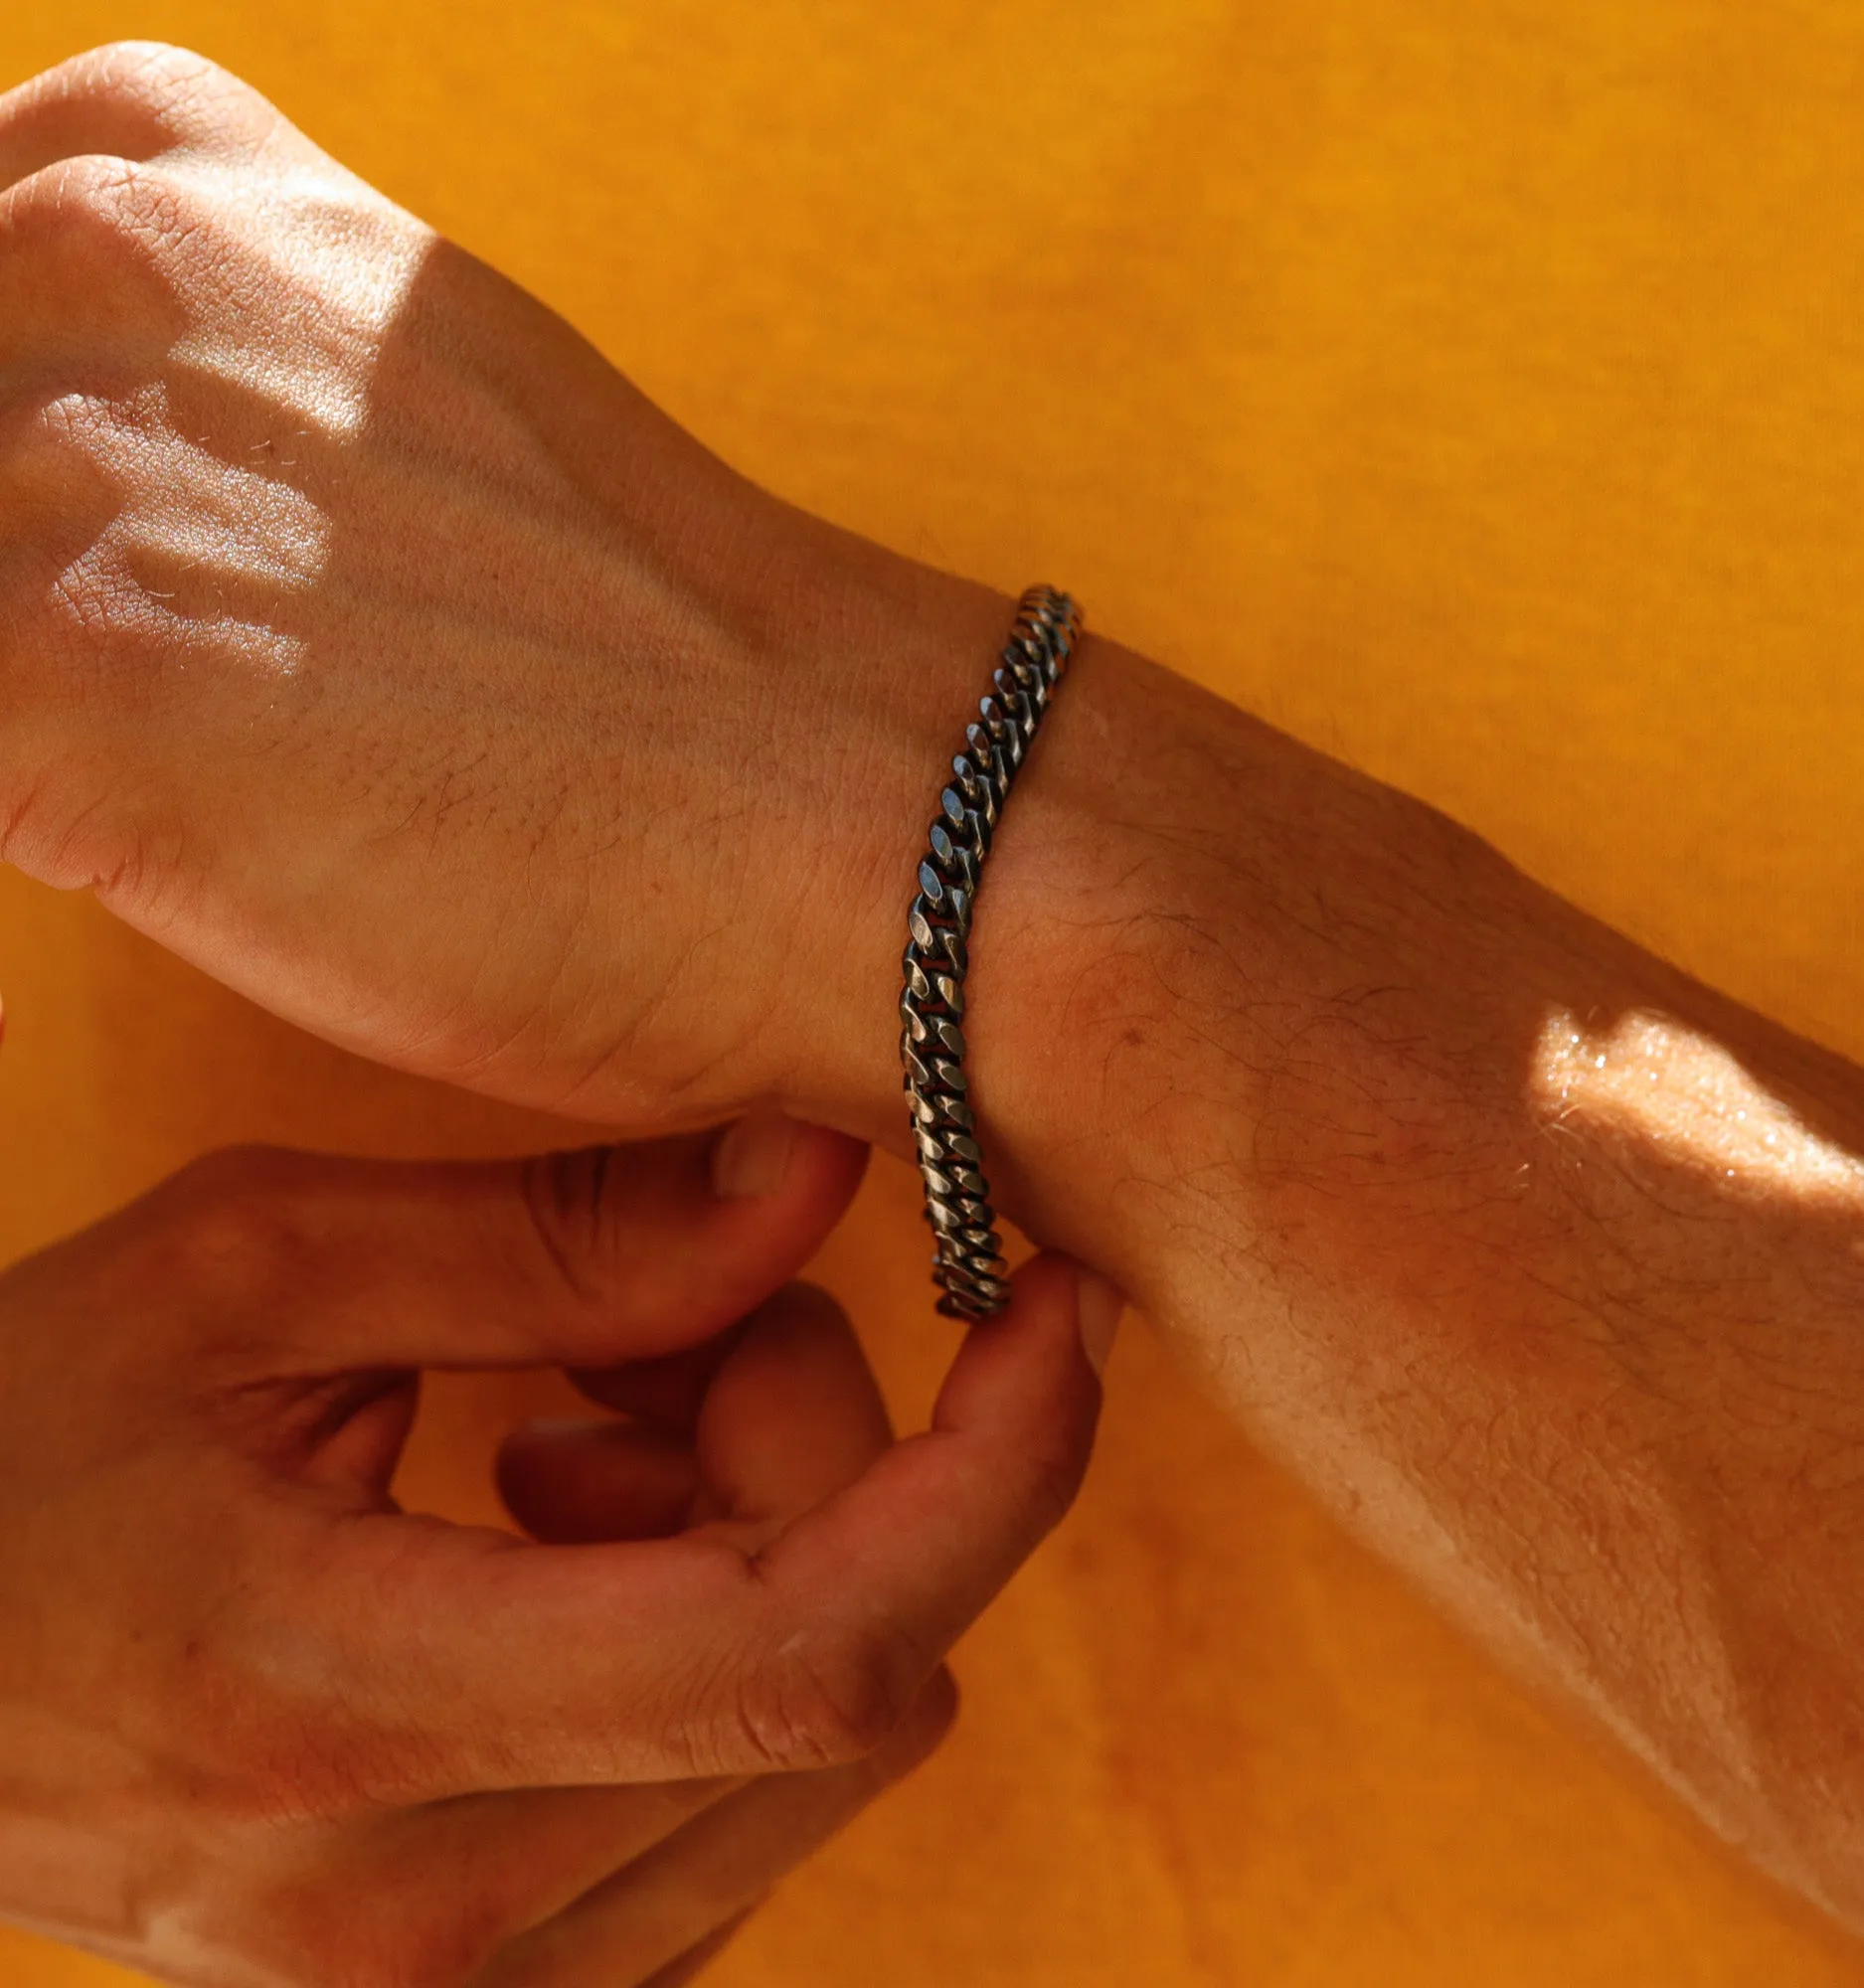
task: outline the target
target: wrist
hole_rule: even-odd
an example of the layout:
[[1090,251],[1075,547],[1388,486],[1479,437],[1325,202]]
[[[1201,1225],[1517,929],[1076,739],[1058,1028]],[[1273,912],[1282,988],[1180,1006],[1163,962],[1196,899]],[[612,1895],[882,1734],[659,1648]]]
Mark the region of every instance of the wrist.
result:
[[[1183,1171],[1204,1172],[1243,1115],[1226,1100],[1238,1075],[1224,1045],[1238,1006],[1233,957],[1220,930],[1217,868],[1202,859],[1190,818],[1209,797],[1209,780],[1189,777],[1215,727],[1250,727],[1243,716],[1091,631],[1052,707],[1000,820],[976,898],[965,1014],[969,1089],[990,1182],[1001,1210],[1040,1241],[1095,1263],[1146,1299],[1156,1278],[1157,1199],[1176,1199]],[[867,907],[881,935],[861,985],[848,984],[845,1012],[862,1032],[865,1083],[843,1106],[863,1113],[855,1128],[905,1157],[912,1153],[897,1054],[901,945],[927,826],[1013,616],[1008,599],[927,576],[931,592],[916,625],[929,650],[886,720],[896,747],[884,783],[869,778],[848,843],[869,850]],[[820,1037],[799,1108],[819,1111],[823,1090],[856,1069],[846,1043]],[[867,798],[886,786],[885,813]]]
[[[925,832],[1015,613],[1009,596],[935,572],[761,498],[735,506],[703,547],[705,679],[750,688],[773,746],[768,761],[730,769],[742,798],[702,865],[701,911],[687,919],[681,979],[620,1042],[574,1105],[591,1116],[661,1124],[723,1116],[760,1097],[908,1157],[913,1152],[898,1060],[900,960]],[[1235,1126],[1252,1122],[1249,1071],[1234,1047],[1243,1010],[1236,925],[1258,913],[1236,891],[1233,769],[1246,741],[1285,746],[1237,711],[1095,633],[1091,629],[1005,811],[977,900],[965,1033],[987,1168],[1004,1214],[1037,1237],[1096,1265],[1154,1308],[1160,1252],[1145,1248],[1190,1179],[1213,1179]],[[629,907],[607,933],[609,979],[619,981],[642,910],[610,877],[593,895]],[[669,1096],[656,1073],[699,1071]]]
[[[655,497],[658,539],[643,549],[627,492],[611,506],[613,607],[586,616],[594,651],[583,675],[615,688],[643,717],[591,752],[584,712],[565,714],[556,749],[574,776],[573,870],[555,891],[582,906],[574,950],[514,1042],[463,1080],[617,1127],[663,1130],[714,1122],[763,1100],[870,1140],[899,1144],[898,978],[908,885],[957,727],[974,703],[1011,608],[991,590],[940,575],[779,504],[705,457],[699,476],[684,449]],[[642,563],[655,575],[658,624],[648,645],[639,640]]]
[[[737,1091],[769,1094],[795,1114],[853,1132],[904,1158],[913,1154],[898,1050],[902,947],[925,834],[1014,617],[1014,601],[789,512],[781,514],[782,556],[762,563],[736,613],[718,619],[775,681],[790,724],[813,744],[779,816],[763,818],[760,831],[782,902],[759,914],[777,934],[783,968],[731,1072]],[[1100,1149],[1113,1090],[1123,1085],[1122,1036],[1155,1044],[1166,1030],[1165,988],[1119,934],[1127,919],[1149,939],[1152,904],[1140,900],[1132,835],[1109,800],[1160,743],[1147,738],[1161,687],[1196,698],[1200,694],[1091,633],[1004,812],[977,900],[966,1029],[969,1071],[989,1169],[1007,1215],[1064,1248],[1106,1240],[1088,1176],[1132,1156]],[[1123,960],[1128,988],[1110,1008],[1097,998]]]
[[786,849],[785,873],[795,880],[794,914],[785,949],[792,965],[772,1014],[768,1078],[787,1108],[906,1156],[912,1151],[899,1057],[901,966],[907,912],[929,825],[1015,610],[1009,599],[986,587],[947,576],[806,519],[811,558],[790,563],[783,586],[766,598],[764,640],[791,680],[809,687],[817,750]]

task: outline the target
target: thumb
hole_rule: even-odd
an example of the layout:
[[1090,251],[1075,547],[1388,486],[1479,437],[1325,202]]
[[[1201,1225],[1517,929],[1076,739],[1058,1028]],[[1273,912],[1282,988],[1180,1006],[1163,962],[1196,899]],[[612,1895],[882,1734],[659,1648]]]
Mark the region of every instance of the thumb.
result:
[[[246,1335],[242,1352],[271,1380],[363,1368],[587,1365],[650,1356],[709,1337],[753,1309],[809,1257],[846,1208],[861,1178],[866,1150],[852,1139],[770,1114],[743,1121],[726,1132],[509,1161],[420,1164],[337,1158],[259,1148],[233,1149],[194,1164],[129,1213],[170,1261],[177,1245],[228,1304],[217,1309]],[[268,1322],[262,1342],[252,1343],[253,1317]]]

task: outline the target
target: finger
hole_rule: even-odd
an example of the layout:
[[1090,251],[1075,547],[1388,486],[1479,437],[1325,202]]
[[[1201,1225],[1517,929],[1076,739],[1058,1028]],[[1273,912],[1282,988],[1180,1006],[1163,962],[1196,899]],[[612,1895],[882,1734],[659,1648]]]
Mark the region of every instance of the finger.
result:
[[854,1483],[891,1447],[894,1437],[885,1402],[852,1325],[831,1296],[814,1286],[793,1283],[767,1301],[744,1327],[712,1382],[699,1412],[694,1446],[706,1495],[719,1518],[769,1536]]
[[666,1538],[690,1526],[701,1489],[699,1462],[691,1445],[674,1434],[625,1421],[534,1421],[511,1432],[501,1445],[496,1464],[497,1485],[511,1516],[536,1540],[558,1544],[579,1544]]
[[[747,1320],[712,1341],[657,1359],[578,1372],[571,1377],[589,1398],[666,1431],[696,1438],[702,1410],[709,1410],[716,1425],[737,1402],[770,1400],[769,1389],[814,1397],[822,1393],[848,1409],[870,1435],[859,1463],[845,1478],[824,1484],[824,1492],[852,1479],[893,1437],[885,1407],[851,1326],[826,1292],[795,1285],[773,1297],[757,1316],[757,1344],[744,1345],[755,1321]],[[728,1368],[735,1378],[715,1403],[714,1390]],[[738,1419],[719,1424],[728,1447]]]
[[809,1857],[879,1795],[930,1755],[949,1729],[957,1701],[947,1673],[938,1671],[928,1683],[889,1744],[869,1758],[846,1766],[771,1778],[753,1785],[707,1810],[641,1858],[506,1948],[478,1975],[474,1988],[579,1988],[591,1981],[638,1984],[687,1980],[786,1873]]
[[590,1400],[689,1439],[693,1434],[705,1396],[736,1340],[736,1327],[698,1345],[650,1360],[628,1362],[612,1367],[571,1371],[570,1381]]
[[358,1516],[333,1541],[324,1527],[291,1588],[305,1620],[352,1639],[327,1661],[367,1746],[373,1783],[402,1798],[500,1786],[585,1784],[787,1768],[853,1759],[882,1741],[947,1649],[1067,1508],[1087,1464],[1101,1393],[1078,1332],[1078,1271],[1052,1256],[1022,1270],[1008,1312],[968,1335],[942,1391],[931,1430],[890,1448],[868,1471],[765,1545],[749,1550],[713,1530],[655,1543],[582,1547],[532,1546],[480,1531],[424,1527],[388,1514]]
[[[500,1450],[497,1477],[509,1511],[535,1538],[562,1543],[666,1537],[702,1515],[718,1519],[769,1533],[857,1479],[893,1441],[886,1406],[850,1323],[825,1292],[792,1284],[725,1339],[689,1442],[666,1428],[631,1422],[537,1422],[512,1432]],[[609,1370],[609,1396],[629,1408],[629,1369]]]
[[[594,1363],[656,1354],[712,1336],[753,1308],[805,1262],[848,1204],[861,1176],[866,1150],[838,1134],[764,1117],[724,1134],[596,1149],[518,1162],[416,1164],[338,1159],[260,1149],[232,1150],[196,1164],[117,1219],[139,1245],[120,1252],[126,1279],[157,1275],[216,1299],[242,1339],[230,1352],[275,1379],[370,1368]],[[769,1162],[746,1194],[727,1162],[746,1125]]]
[[63,63],[0,96],[0,190],[62,160],[98,154],[142,163],[176,150],[251,152],[289,129],[274,108],[251,88],[205,58],[157,42],[124,42],[96,49]]

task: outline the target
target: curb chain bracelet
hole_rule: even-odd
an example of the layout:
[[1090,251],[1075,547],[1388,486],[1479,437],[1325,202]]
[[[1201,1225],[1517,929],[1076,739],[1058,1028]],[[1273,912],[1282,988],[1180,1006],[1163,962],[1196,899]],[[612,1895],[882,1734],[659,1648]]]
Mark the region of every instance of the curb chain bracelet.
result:
[[926,1216],[934,1234],[933,1282],[942,1288],[937,1311],[969,1322],[988,1318],[1002,1311],[1010,1293],[968,1094],[962,1027],[968,939],[977,885],[1006,797],[1080,639],[1082,616],[1072,597],[1046,585],[1026,590],[977,722],[966,728],[966,750],[955,757],[918,874],[919,891],[911,906],[901,1001],[903,1066],[926,1195]]

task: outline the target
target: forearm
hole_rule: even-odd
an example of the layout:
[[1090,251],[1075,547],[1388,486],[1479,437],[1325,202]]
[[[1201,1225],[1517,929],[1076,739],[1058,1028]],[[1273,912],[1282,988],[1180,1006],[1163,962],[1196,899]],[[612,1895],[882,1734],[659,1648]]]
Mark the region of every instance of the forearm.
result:
[[[1864,1625],[1850,1569],[1864,1399],[1856,1321],[1864,1288],[1864,1080],[1856,1071],[1692,982],[1552,897],[1436,813],[1340,767],[1105,641],[1094,641],[1066,687],[1007,814],[978,905],[967,1029],[984,1135],[1005,1208],[1033,1233],[1122,1281],[1251,1430],[1488,1641],[1598,1717],[1751,1853],[1853,1917],[1864,1916],[1864,1762],[1851,1732],[1864,1681]],[[908,1151],[891,1050],[893,973],[914,852],[943,759],[930,746],[859,847],[895,848],[891,874],[839,923],[838,1021],[800,1066],[794,1099]],[[955,734],[988,655],[974,598],[954,589],[944,735]]]

